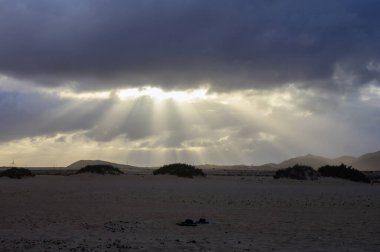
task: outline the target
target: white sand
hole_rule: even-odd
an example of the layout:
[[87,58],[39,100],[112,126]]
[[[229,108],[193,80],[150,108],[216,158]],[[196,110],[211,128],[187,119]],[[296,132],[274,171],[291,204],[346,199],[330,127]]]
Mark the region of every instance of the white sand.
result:
[[[38,176],[34,178],[21,180],[0,179],[0,251],[199,251],[380,251],[380,186],[363,184],[331,179],[313,182],[304,182],[254,177],[230,177],[212,176],[200,179],[186,179],[164,176],[110,176],[81,175],[77,176]],[[205,217],[211,223],[195,227],[181,227],[174,224],[187,218],[199,219]]]

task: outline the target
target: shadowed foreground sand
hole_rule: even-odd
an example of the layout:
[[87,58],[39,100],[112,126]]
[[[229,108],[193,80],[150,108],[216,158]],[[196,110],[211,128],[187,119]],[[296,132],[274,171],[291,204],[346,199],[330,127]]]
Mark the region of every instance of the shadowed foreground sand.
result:
[[[76,176],[38,176],[34,178],[22,180],[0,179],[0,251],[212,251],[380,251],[380,186],[363,184],[331,179],[325,179],[314,182],[304,182],[255,177],[229,177],[211,176],[199,179],[186,179],[164,176],[110,176],[80,175]],[[201,217],[206,218],[211,223],[195,227],[181,227],[174,224],[187,218],[199,219]]]

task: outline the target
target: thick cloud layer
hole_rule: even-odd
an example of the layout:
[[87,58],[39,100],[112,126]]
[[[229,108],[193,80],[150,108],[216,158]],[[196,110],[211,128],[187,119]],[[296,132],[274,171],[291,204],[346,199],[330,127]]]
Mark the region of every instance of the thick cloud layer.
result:
[[[226,164],[278,162],[290,157],[312,153],[332,157],[347,154],[358,155],[379,149],[380,97],[380,87],[371,86],[360,90],[360,95],[345,96],[300,89],[290,86],[272,90],[253,90],[216,94],[186,102],[171,98],[161,99],[145,95],[125,98],[110,93],[108,97],[87,96],[74,93],[70,96],[58,90],[32,87],[8,78],[0,79],[0,116],[2,120],[0,127],[0,165],[8,165],[14,158],[18,165],[66,165],[79,159],[104,159],[124,163],[128,160],[131,164],[146,165],[159,165],[171,162],[208,163]],[[6,87],[9,83],[18,88]]]
[[0,0],[0,73],[19,78],[32,79],[42,85],[61,85],[70,81],[77,89],[102,89],[124,86],[154,85],[170,89],[190,88],[208,82],[216,89],[222,90],[256,88],[270,88],[288,83],[333,89],[349,89],[372,82],[378,85],[380,54],[380,17],[378,13],[380,2],[376,0],[319,1],[289,0],[258,0],[254,1],[204,0],[183,1],[167,0],[118,0],[112,1],[96,0],[68,1],[45,0],[25,1]]

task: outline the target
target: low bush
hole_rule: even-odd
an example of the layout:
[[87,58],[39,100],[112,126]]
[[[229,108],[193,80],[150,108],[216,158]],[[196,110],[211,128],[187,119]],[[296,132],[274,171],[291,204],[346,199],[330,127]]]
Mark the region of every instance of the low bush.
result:
[[31,177],[35,176],[29,169],[23,168],[10,168],[0,173],[0,177],[6,177],[16,179],[20,179],[24,177]]
[[123,172],[117,168],[110,165],[89,165],[77,171],[77,174],[86,173],[92,173],[104,175],[108,174],[113,175],[118,175],[123,174]]
[[162,167],[153,171],[154,176],[155,175],[164,174],[175,175],[181,177],[185,177],[192,178],[195,176],[206,176],[206,174],[200,169],[194,167],[194,166],[186,164],[180,163],[175,163],[173,164],[165,165]]
[[350,166],[347,167],[346,165],[342,164],[339,166],[335,166],[327,165],[320,168],[318,170],[321,175],[321,176],[328,177],[333,177],[345,179],[358,182],[370,183],[370,181],[368,177],[363,173],[355,169]]
[[277,170],[274,176],[274,179],[285,178],[295,179],[300,180],[314,180],[318,179],[319,175],[317,171],[316,171],[312,168],[308,166],[300,165],[293,165],[295,166],[284,169]]

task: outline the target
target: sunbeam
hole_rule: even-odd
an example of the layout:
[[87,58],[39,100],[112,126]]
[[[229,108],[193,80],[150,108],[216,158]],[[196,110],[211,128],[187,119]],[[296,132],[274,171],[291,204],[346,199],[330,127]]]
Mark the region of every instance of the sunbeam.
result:
[[[328,101],[324,94],[319,94],[312,90],[301,90],[292,84],[272,91],[251,89],[245,91],[212,93],[205,89],[195,89],[184,91],[170,90],[166,91],[157,87],[127,88],[78,93],[66,88],[64,92],[60,89],[48,89],[44,88],[32,91],[37,100],[56,97],[60,99],[51,108],[33,118],[35,128],[31,127],[26,130],[18,126],[13,129],[23,131],[25,137],[0,144],[4,164],[16,158],[22,163],[35,162],[32,156],[39,155],[46,157],[38,161],[38,165],[51,164],[54,155],[59,152],[60,156],[54,163],[65,165],[79,158],[99,159],[145,166],[175,162],[233,164],[260,164],[274,161],[273,156],[279,160],[302,153],[310,153],[323,149],[325,153],[338,150],[345,151],[339,145],[348,144],[349,140],[343,136],[355,130],[348,124],[331,120],[331,115],[317,113]],[[377,89],[363,89],[361,102],[371,102],[377,94]],[[307,102],[311,99],[317,100],[321,105],[313,109]],[[357,136],[373,141],[362,133],[356,133]],[[6,150],[11,143],[14,151]],[[321,138],[321,135],[328,135],[328,138]],[[32,92],[25,89],[25,94]],[[35,123],[44,121],[42,125]],[[29,120],[25,125],[31,125]]]

